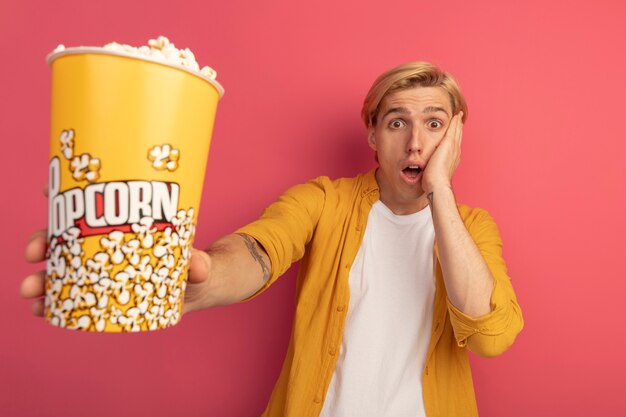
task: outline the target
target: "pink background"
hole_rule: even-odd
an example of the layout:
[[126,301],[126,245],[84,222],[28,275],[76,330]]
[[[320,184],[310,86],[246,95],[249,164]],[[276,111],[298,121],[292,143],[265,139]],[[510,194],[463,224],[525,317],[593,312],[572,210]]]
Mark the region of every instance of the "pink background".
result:
[[625,416],[626,328],[622,319],[626,292],[625,239],[626,67],[626,3],[620,0],[570,1],[392,1],[388,2],[286,1],[68,1],[0,0],[1,87],[0,114],[3,154],[1,166],[3,237],[0,318],[0,416],[254,416],[263,411],[285,355],[292,320],[295,267],[268,292],[251,302],[192,314],[175,328],[154,333],[130,335],[98,335],[60,330],[31,315],[29,304],[17,295],[21,278],[41,267],[23,261],[23,250],[31,232],[46,225],[46,201],[41,192],[47,176],[50,72],[43,58],[57,45],[101,45],[113,40],[137,45],[164,33],[180,47],[191,47],[202,62],[214,66],[227,91],[218,111],[195,244],[201,247],[253,219],[287,187],[319,175],[347,176],[370,169],[374,163],[359,118],[361,102],[374,77],[389,67],[414,59],[432,60],[458,77],[471,109],[464,134],[462,162],[454,182],[458,200],[488,209],[500,225],[507,262],[527,324],[511,351],[495,359],[472,358],[480,416]]

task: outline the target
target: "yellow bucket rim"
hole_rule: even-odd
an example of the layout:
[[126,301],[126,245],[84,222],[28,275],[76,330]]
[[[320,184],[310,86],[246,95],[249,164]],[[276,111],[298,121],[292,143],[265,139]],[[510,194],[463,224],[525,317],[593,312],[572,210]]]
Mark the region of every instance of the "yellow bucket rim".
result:
[[216,88],[219,94],[220,100],[223,96],[225,91],[222,85],[215,80],[208,77],[197,71],[181,65],[175,64],[165,60],[149,56],[144,56],[122,51],[113,51],[98,47],[70,47],[61,51],[53,52],[47,55],[46,60],[51,67],[53,61],[56,59],[66,55],[87,54],[95,54],[121,56],[155,63],[175,68],[184,71],[200,78],[208,82]]

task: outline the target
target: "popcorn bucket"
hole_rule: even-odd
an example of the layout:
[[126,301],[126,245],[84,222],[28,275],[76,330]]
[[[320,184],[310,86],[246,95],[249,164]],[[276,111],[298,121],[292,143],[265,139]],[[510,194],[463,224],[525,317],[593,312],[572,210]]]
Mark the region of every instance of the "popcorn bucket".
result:
[[45,317],[51,324],[70,329],[103,332],[144,331],[170,327],[180,320],[189,262],[217,103],[223,94],[221,85],[197,72],[151,58],[93,48],[69,48],[47,56],[52,69],[51,136],[49,171],[49,214]]

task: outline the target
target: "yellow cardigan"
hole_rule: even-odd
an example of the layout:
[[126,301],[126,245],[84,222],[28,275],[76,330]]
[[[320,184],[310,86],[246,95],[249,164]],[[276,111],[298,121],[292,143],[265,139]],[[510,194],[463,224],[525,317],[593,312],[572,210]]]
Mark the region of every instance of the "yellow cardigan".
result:
[[[301,259],[296,292],[296,308],[291,338],[281,373],[263,417],[306,417],[319,415],[338,358],[349,301],[348,274],[361,243],[372,204],[379,199],[379,188],[373,171],[355,177],[333,180],[321,177],[291,188],[264,211],[260,219],[238,230],[255,238],[266,250],[271,261],[272,274],[265,286],[250,298],[257,296],[273,283],[295,262]],[[459,311],[448,300],[435,244],[436,286],[432,332],[423,375],[423,394],[427,416],[478,416],[467,349],[481,356],[494,356],[506,351],[524,325],[522,315],[502,258],[502,243],[495,223],[486,211],[458,205],[459,213],[485,260],[495,280],[491,301],[492,311],[483,317],[472,318]]]

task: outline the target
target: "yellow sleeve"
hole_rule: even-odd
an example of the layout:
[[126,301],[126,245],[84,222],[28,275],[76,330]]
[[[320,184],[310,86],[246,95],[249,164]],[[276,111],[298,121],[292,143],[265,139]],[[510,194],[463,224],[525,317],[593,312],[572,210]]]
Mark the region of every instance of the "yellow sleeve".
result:
[[465,221],[466,227],[479,249],[494,279],[494,286],[491,296],[491,312],[478,318],[473,318],[458,310],[448,299],[447,303],[451,321],[457,343],[461,347],[465,346],[475,354],[488,357],[496,356],[507,350],[513,343],[517,335],[523,327],[523,317],[512,286],[502,254],[502,243],[498,229],[493,219],[484,209],[474,209]]
[[259,242],[269,256],[271,263],[271,273],[270,277],[263,287],[253,295],[242,301],[246,301],[257,296],[264,291],[271,285],[295,262],[301,259],[304,255],[306,245],[312,237],[324,206],[326,194],[325,189],[325,176],[293,187],[286,191],[277,201],[266,208],[259,219],[239,229],[235,233],[247,234]]

